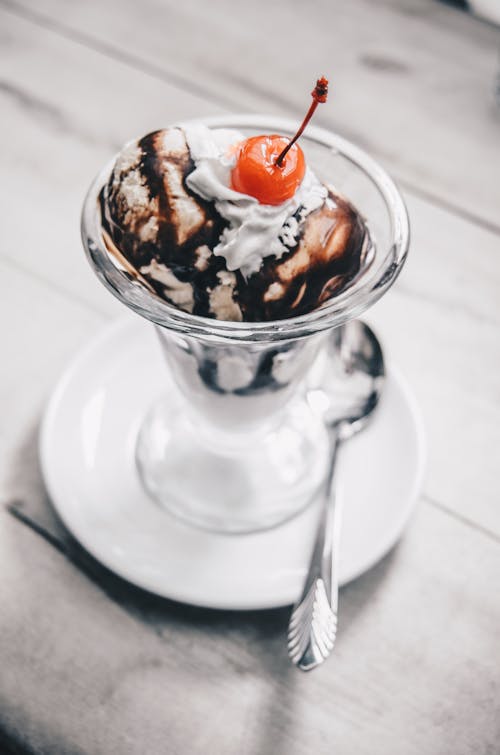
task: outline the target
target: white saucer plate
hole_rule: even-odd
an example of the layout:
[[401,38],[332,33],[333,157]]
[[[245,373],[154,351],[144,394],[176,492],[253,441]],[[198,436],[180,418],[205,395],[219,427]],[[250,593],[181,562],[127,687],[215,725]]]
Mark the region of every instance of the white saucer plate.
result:
[[[277,607],[293,603],[299,593],[305,573],[318,511],[315,505],[280,527],[250,535],[223,535],[191,527],[164,512],[142,489],[137,473],[134,456],[136,435],[142,418],[154,400],[168,392],[171,379],[151,325],[135,317],[107,327],[69,366],[54,391],[43,420],[40,442],[42,470],[51,500],[67,528],[92,555],[110,569],[132,583],[164,597],[205,607],[242,610]],[[418,407],[404,379],[393,369],[389,369],[387,383],[379,410],[366,430],[344,445],[338,467],[344,506],[341,553],[341,584],[345,584],[365,572],[389,551],[401,534],[419,494],[424,466],[424,437]]]

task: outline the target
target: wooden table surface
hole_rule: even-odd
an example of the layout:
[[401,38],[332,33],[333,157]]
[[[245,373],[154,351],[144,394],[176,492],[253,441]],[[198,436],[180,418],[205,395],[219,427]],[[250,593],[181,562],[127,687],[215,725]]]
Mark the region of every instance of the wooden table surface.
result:
[[[493,96],[500,44],[500,29],[432,0],[313,0],[309,2],[213,0],[86,0],[0,0],[1,267],[0,490],[0,748],[1,752],[113,754],[371,755],[500,754],[500,212],[500,113]],[[390,356],[410,381],[422,407],[429,446],[428,468],[421,502],[400,544],[379,565],[342,591],[339,639],[334,659],[317,671],[305,676],[288,665],[284,639],[288,610],[236,613],[198,610],[147,595],[103,570],[71,540],[56,518],[44,494],[37,459],[37,427],[47,396],[70,357],[123,308],[98,285],[84,258],[79,238],[80,205],[91,178],[127,139],[179,119],[231,111],[269,112],[300,118],[312,81],[325,72],[334,82],[331,103],[318,112],[317,123],[336,130],[369,150],[399,182],[410,210],[413,237],[409,261],[397,285],[369,314]]]

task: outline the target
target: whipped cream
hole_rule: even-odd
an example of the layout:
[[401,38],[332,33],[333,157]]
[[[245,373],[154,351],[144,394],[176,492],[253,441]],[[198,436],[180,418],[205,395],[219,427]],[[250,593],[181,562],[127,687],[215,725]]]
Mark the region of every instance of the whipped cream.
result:
[[239,132],[228,129],[211,129],[201,124],[191,124],[183,127],[185,138],[196,168],[186,177],[186,184],[194,192],[208,201],[213,201],[218,212],[230,224],[221,235],[219,242],[213,251],[215,255],[224,256],[228,271],[240,270],[246,278],[259,270],[265,257],[273,255],[279,258],[296,245],[300,224],[306,216],[324,204],[328,194],[326,188],[307,167],[303,180],[292,198],[277,206],[260,204],[256,198],[233,190],[230,184],[231,171],[236,161],[236,152],[229,149],[246,138]]

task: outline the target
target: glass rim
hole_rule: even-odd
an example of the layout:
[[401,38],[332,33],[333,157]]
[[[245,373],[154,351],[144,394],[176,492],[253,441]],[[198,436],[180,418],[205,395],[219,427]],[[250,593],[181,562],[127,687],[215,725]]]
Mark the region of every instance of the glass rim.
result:
[[[256,322],[240,322],[220,320],[194,315],[179,309],[134,282],[112,262],[104,242],[98,202],[100,191],[108,180],[116,155],[93,180],[84,201],[81,224],[82,241],[87,255],[95,272],[104,284],[120,301],[151,322],[174,331],[214,340],[220,339],[240,342],[288,340],[305,337],[337,326],[360,315],[380,298],[393,283],[400,271],[408,253],[410,234],[408,213],[403,199],[396,185],[384,169],[362,149],[337,134],[322,127],[309,126],[303,139],[330,149],[345,158],[364,173],[380,192],[388,210],[391,233],[390,246],[379,268],[376,279],[361,274],[358,281],[314,310],[302,315],[282,319]],[[206,117],[181,121],[172,125],[182,126],[194,122],[217,128],[252,128],[294,133],[296,129],[295,119],[249,114],[237,114]]]

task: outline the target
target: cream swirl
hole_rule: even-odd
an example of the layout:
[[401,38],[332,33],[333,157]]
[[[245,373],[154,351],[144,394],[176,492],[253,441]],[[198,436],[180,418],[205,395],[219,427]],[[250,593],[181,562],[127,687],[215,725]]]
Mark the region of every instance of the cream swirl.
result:
[[201,124],[191,124],[183,127],[186,141],[196,168],[186,177],[186,185],[205,200],[213,201],[218,212],[230,224],[222,233],[218,243],[213,250],[214,254],[225,258],[227,269],[232,272],[239,269],[246,278],[259,270],[265,257],[272,255],[279,258],[296,245],[300,222],[309,214],[324,204],[328,194],[326,188],[307,167],[304,178],[293,197],[278,206],[260,204],[256,198],[233,190],[230,185],[230,176],[236,160],[236,153],[230,148],[245,139],[238,131],[227,129],[211,129]]

